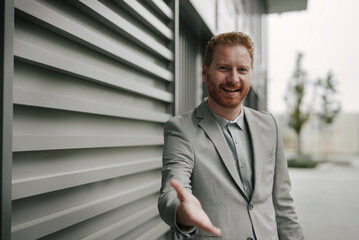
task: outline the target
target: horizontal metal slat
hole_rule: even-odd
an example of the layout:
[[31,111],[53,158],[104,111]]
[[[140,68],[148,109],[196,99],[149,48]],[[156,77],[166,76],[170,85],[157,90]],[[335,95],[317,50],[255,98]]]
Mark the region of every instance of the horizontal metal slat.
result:
[[157,159],[148,159],[102,167],[78,170],[77,171],[65,172],[54,174],[22,179],[14,179],[12,185],[12,199],[14,200],[48,192],[54,191],[99,181],[146,171],[156,169],[161,167],[161,160],[156,158]]
[[133,239],[134,240],[141,240],[156,239],[163,235],[168,231],[170,230],[170,227],[164,223],[162,219],[159,217],[153,221],[157,222],[156,223],[155,225],[151,227],[148,231],[144,232],[141,236],[138,237]]
[[159,12],[164,16],[170,20],[173,20],[173,12],[170,7],[167,6],[163,1],[164,0],[148,0],[147,2],[154,8],[156,8],[158,12]]
[[42,48],[25,42],[18,39],[14,39],[14,56],[22,60],[46,67],[56,71],[63,72],[70,75],[102,84],[108,85],[115,87],[160,100],[168,102],[172,102],[173,95],[168,92],[131,81],[124,79],[120,76],[109,73],[90,65],[75,60],[51,51]]
[[13,153],[13,173],[12,175],[14,180],[27,178],[31,179],[37,176],[54,175],[60,173],[76,171],[84,169],[94,169],[121,164],[124,166],[135,164],[141,161],[151,159],[161,159],[162,149],[162,145],[157,146],[131,147],[107,148],[81,149],[43,151],[17,152]]
[[83,240],[95,240],[93,239],[109,240],[114,239],[133,229],[149,220],[159,214],[156,206],[155,204],[150,206],[149,206],[128,217],[113,224],[82,239]]
[[99,102],[92,101],[50,93],[43,92],[27,89],[16,87],[14,87],[14,91],[13,98],[14,104],[48,108],[79,112],[101,115],[141,120],[148,121],[161,122],[165,122],[172,116],[169,114],[143,110],[139,111],[137,109],[115,105],[107,104]]
[[15,0],[15,8],[35,18],[45,25],[50,25],[50,29],[65,36],[66,37],[79,42],[91,48],[99,51],[115,59],[126,63],[140,70],[158,77],[169,82],[173,81],[173,73],[151,62],[141,58],[131,52],[130,50],[120,46],[98,34],[92,32],[86,28],[70,20],[50,9],[49,9],[34,1],[27,1]]
[[[112,25],[116,27],[115,30],[119,30],[124,32],[130,35],[132,39],[148,50],[170,61],[174,60],[173,59],[173,53],[167,48],[151,37],[143,31],[110,9],[100,2],[96,0],[84,0],[79,1],[72,1],[73,3],[86,11],[90,10],[91,11],[112,24]],[[163,32],[166,33],[166,38],[172,39],[172,33],[170,29],[165,26],[158,23],[156,26]]]
[[[53,240],[76,239],[81,239],[87,236],[92,233],[96,232],[103,228],[108,226],[134,213],[151,205],[153,206],[157,204],[158,195],[159,194],[155,193],[142,198],[112,210],[105,213],[84,221],[68,228],[63,229],[52,234],[48,235],[40,239],[47,240]],[[146,226],[149,225],[148,222],[137,227],[138,231],[141,231],[142,229],[147,230]],[[124,238],[128,240],[132,240],[136,237]],[[155,227],[153,223],[153,219],[151,219],[150,224]],[[159,216],[154,219],[160,219]]]
[[141,20],[146,23],[149,27],[157,32],[162,34],[166,37],[171,40],[173,40],[173,34],[171,30],[164,24],[154,15],[141,4],[137,1],[135,0],[124,0],[120,3],[125,5],[129,8],[132,13],[134,13],[138,16],[140,16]]
[[[12,240],[19,240],[28,239],[26,240],[36,239],[83,221],[110,210],[116,208],[154,193],[158,191],[160,185],[159,180],[157,180],[142,182],[144,183],[136,188],[130,189],[127,191],[108,196],[77,206],[58,212],[25,222],[12,227]],[[158,214],[157,208],[151,206],[152,210],[150,211],[155,211],[155,214]]]
[[26,151],[48,150],[61,149],[93,148],[114,147],[136,146],[163,145],[163,137],[159,135],[160,136],[142,136],[140,137],[131,135],[115,136],[37,136],[17,135],[13,135],[13,152]]

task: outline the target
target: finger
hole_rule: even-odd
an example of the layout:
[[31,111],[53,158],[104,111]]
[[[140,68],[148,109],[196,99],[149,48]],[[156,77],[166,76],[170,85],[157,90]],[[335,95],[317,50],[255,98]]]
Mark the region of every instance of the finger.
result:
[[185,190],[182,185],[178,180],[173,179],[170,183],[172,187],[176,190],[179,200],[182,201],[185,199],[185,192],[186,194]]

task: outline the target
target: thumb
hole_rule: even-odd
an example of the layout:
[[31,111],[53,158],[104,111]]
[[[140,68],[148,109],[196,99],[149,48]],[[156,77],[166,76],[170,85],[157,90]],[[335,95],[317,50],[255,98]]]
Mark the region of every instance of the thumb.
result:
[[209,223],[205,224],[202,223],[198,225],[198,227],[207,232],[211,233],[216,236],[221,236],[221,229],[220,229],[212,224],[210,221]]

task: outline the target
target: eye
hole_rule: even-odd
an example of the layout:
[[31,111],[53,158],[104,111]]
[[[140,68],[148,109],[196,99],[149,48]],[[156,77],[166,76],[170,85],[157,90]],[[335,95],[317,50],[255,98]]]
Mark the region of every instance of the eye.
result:
[[225,66],[220,66],[217,68],[221,71],[226,72],[224,71],[228,71],[231,69],[229,67]]
[[248,69],[244,68],[239,68],[238,71],[241,72],[248,72]]

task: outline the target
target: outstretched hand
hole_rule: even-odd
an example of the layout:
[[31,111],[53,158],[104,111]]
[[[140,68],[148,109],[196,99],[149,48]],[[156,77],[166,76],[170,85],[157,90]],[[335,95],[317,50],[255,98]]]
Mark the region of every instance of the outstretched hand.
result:
[[176,180],[171,180],[172,187],[176,190],[180,203],[176,210],[177,222],[178,225],[184,227],[196,227],[205,231],[213,234],[217,236],[221,236],[221,230],[213,225],[208,216],[202,208],[201,204],[197,198],[193,195],[185,190],[181,184],[181,183]]

